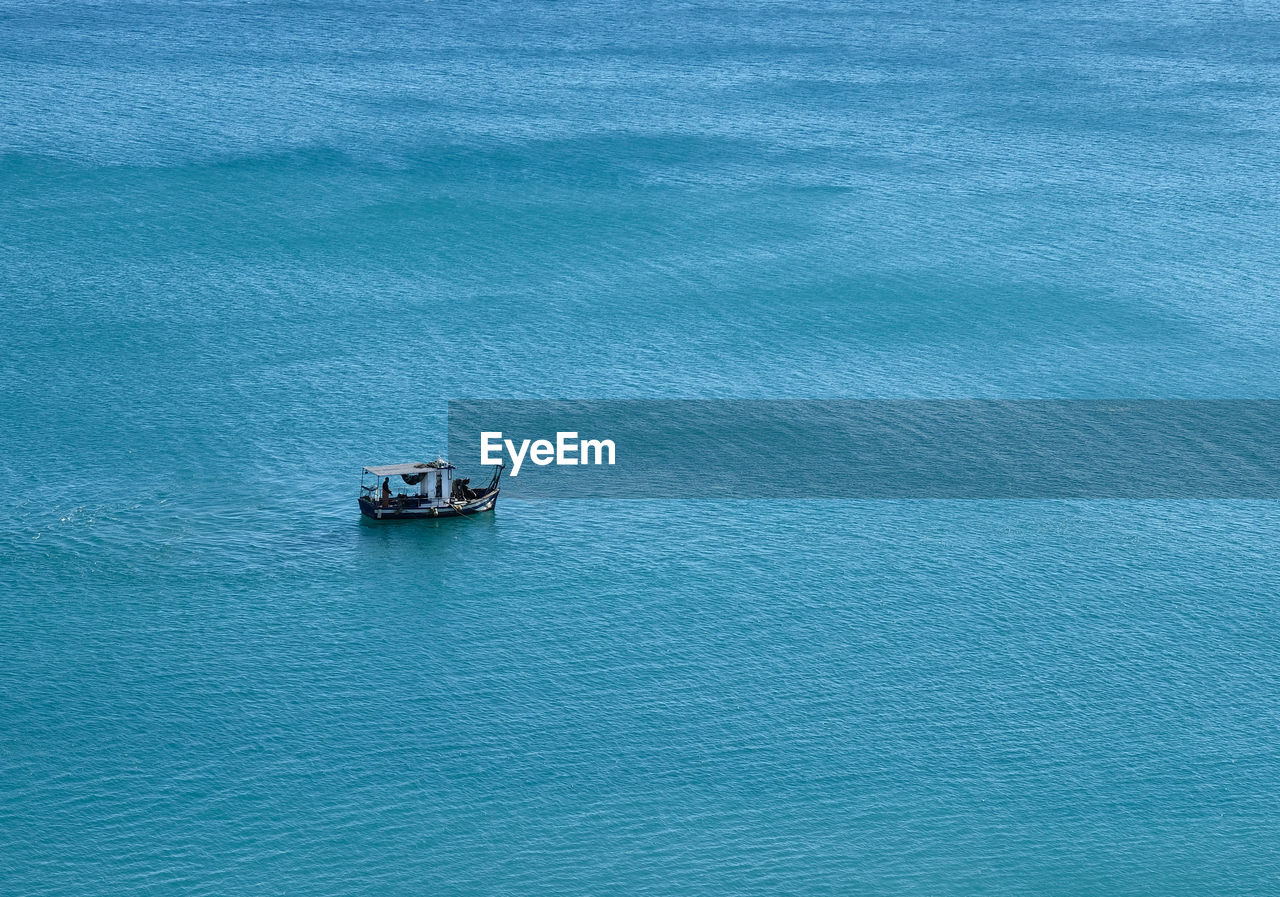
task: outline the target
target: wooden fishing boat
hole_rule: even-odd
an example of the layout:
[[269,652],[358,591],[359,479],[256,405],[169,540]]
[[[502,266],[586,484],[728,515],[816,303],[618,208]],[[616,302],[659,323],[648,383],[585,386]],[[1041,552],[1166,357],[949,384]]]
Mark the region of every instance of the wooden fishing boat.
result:
[[[363,467],[358,505],[363,516],[376,520],[399,520],[464,516],[494,510],[499,492],[499,482],[504,466],[498,464],[488,485],[477,490],[470,487],[470,478],[455,478],[456,467],[440,457],[430,462]],[[372,484],[367,483],[366,478],[371,475],[375,478]]]

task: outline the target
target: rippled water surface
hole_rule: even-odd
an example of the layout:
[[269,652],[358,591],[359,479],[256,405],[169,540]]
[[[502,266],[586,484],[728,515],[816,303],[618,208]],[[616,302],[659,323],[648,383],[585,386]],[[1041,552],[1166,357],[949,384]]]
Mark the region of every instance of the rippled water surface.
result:
[[308,894],[1272,894],[1279,876],[1280,510],[1273,502],[808,502],[505,501],[490,518],[384,528],[360,522],[353,498],[361,464],[434,456],[445,440],[445,400],[462,397],[1278,397],[1280,19],[1270,4],[690,3],[33,3],[0,0],[0,476],[8,512],[0,520],[0,892],[31,895]]

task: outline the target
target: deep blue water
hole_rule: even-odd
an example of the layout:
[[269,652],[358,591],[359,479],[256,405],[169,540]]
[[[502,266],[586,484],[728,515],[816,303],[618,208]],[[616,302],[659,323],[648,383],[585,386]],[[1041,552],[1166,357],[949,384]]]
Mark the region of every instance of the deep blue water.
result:
[[1268,3],[467,3],[0,3],[0,609],[0,893],[29,895],[312,894],[1272,895],[1280,878],[1280,508],[1273,502],[765,502],[505,501],[491,518],[385,529],[360,523],[353,498],[361,464],[433,457],[444,441],[445,400],[462,397],[1280,397],[1280,13]]

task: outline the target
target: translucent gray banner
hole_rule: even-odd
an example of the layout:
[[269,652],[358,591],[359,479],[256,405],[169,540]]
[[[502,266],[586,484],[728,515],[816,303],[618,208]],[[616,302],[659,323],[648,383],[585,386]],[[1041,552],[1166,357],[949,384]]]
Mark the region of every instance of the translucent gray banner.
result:
[[533,498],[756,498],[775,502],[830,498],[895,499],[1051,499],[1280,499],[1280,400],[458,400],[449,402],[449,454],[465,472],[499,460],[506,464],[504,495]]

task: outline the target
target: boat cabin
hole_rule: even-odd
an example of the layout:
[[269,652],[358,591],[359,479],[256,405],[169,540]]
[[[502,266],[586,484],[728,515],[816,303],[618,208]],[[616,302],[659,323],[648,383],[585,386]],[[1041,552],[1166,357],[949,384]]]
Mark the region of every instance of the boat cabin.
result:
[[480,490],[472,490],[469,478],[455,478],[456,467],[441,457],[433,461],[363,467],[359,500],[362,514],[373,519],[455,516],[492,509],[496,501],[502,466],[498,465],[491,482]]
[[[439,458],[433,462],[399,464],[364,467],[362,478],[362,495],[368,487],[380,501],[384,483],[387,488],[388,498],[413,498],[415,505],[444,506],[452,496],[452,482],[455,466]],[[378,481],[371,486],[366,487],[365,475],[373,475]]]

